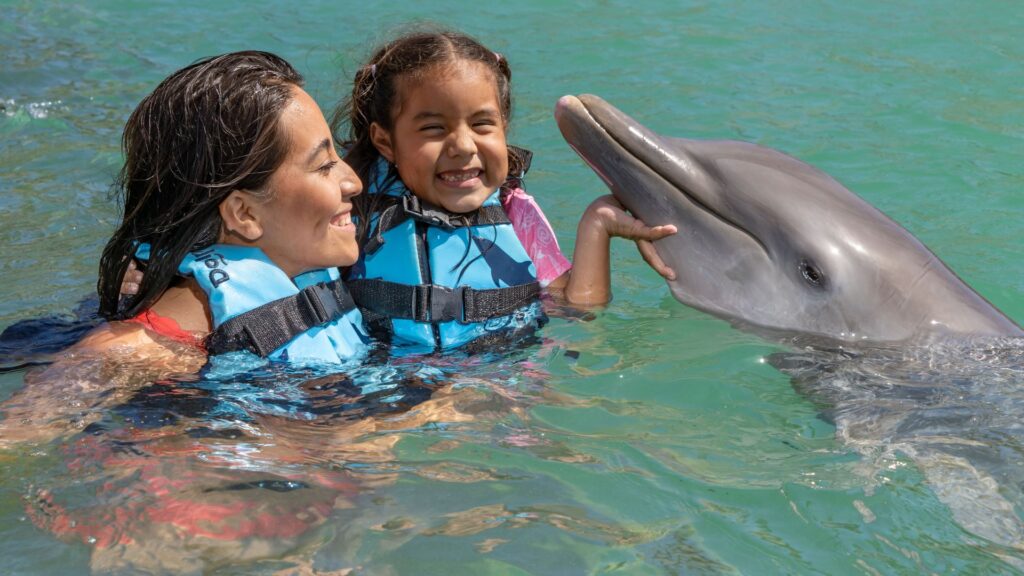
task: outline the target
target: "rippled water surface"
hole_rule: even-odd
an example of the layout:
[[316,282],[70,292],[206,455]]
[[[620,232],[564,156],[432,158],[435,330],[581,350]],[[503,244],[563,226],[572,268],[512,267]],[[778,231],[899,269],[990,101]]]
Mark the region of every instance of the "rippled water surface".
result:
[[[579,573],[826,574],[1018,573],[1023,570],[1021,384],[1020,342],[962,343],[944,349],[847,354],[790,351],[677,303],[627,243],[617,243],[613,303],[590,319],[555,318],[536,342],[492,354],[388,361],[334,375],[266,370],[228,378],[194,371],[195,359],[182,355],[176,378],[156,378],[152,365],[79,358],[63,368],[10,369],[18,360],[0,366],[0,400],[53,407],[0,450],[0,573],[35,574],[125,571],[332,574],[575,574]],[[514,72],[515,107],[512,140],[537,154],[527,182],[571,253],[576,220],[603,185],[561,140],[550,111],[561,94],[595,92],[659,132],[687,137],[743,139],[782,149],[823,169],[906,226],[982,294],[1016,320],[1024,320],[1024,176],[1023,5],[1004,2],[567,2],[463,3],[231,2],[0,2],[0,329],[27,318],[71,313],[93,289],[99,252],[119,216],[108,187],[120,161],[119,132],[132,108],[164,76],[199,57],[249,47],[283,54],[306,75],[309,90],[325,109],[332,107],[371,46],[408,21],[432,20],[466,29],[509,58]],[[53,429],[58,441],[31,441],[34,433]]]

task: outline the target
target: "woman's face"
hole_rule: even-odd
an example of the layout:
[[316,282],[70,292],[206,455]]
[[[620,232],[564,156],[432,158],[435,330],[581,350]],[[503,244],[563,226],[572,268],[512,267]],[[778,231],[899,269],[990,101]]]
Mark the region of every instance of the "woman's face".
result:
[[268,200],[255,203],[253,211],[260,221],[263,233],[254,243],[278,266],[291,277],[313,269],[353,265],[359,256],[355,227],[351,220],[352,198],[363,190],[361,182],[351,168],[339,158],[333,144],[332,134],[317,103],[302,88],[294,87],[292,100],[282,112],[279,125],[288,143],[288,151],[283,163],[270,177],[266,186],[270,196]]

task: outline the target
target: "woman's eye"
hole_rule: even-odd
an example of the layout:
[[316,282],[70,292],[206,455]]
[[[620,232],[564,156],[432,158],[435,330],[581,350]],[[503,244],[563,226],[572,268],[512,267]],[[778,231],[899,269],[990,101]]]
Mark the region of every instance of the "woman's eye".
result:
[[317,171],[323,174],[329,173],[338,164],[338,160],[333,160],[326,163],[317,169]]

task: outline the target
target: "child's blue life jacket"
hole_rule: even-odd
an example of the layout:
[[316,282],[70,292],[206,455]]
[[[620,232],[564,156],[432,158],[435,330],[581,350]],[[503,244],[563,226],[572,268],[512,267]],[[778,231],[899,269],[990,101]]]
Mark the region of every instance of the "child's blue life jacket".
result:
[[368,239],[363,243],[360,259],[347,273],[346,282],[369,327],[379,331],[395,345],[425,346],[431,350],[458,347],[485,336],[531,333],[548,321],[539,299],[540,289],[535,266],[518,238],[500,201],[500,190],[490,195],[480,208],[470,213],[453,213],[420,200],[395,176],[388,177],[386,165],[382,162],[377,165],[377,176],[369,185],[366,194],[377,195],[374,213],[370,215]]

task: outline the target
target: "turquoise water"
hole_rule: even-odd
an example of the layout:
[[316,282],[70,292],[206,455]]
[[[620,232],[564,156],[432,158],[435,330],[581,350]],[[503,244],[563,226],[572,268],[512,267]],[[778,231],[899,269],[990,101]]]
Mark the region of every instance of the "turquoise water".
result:
[[[232,405],[251,441],[160,435],[161,427],[141,419],[230,422],[230,417],[194,408],[210,391],[183,385],[178,398],[158,382],[125,401],[128,411],[84,407],[107,431],[0,453],[0,572],[33,574],[142,569],[264,574],[286,569],[385,574],[469,573],[492,574],[641,573],[845,574],[1014,573],[1024,567],[1024,552],[962,529],[913,462],[897,453],[872,458],[839,441],[816,407],[763,359],[777,347],[677,303],[626,242],[615,245],[614,302],[589,322],[554,318],[539,342],[500,359],[436,360],[447,384],[411,411],[304,422],[274,415],[266,398]],[[298,8],[270,2],[238,4],[210,0],[202,3],[88,2],[0,2],[0,328],[27,317],[68,311],[94,287],[98,253],[118,218],[108,185],[119,164],[119,131],[134,105],[168,73],[201,56],[250,47],[278,52],[306,73],[309,91],[328,110],[371,46],[403,23],[427,19],[460,27],[507,56],[512,66],[516,100],[512,140],[536,152],[528,183],[570,253],[577,217],[604,186],[562,141],[550,113],[561,94],[594,92],[659,132],[687,137],[743,139],[782,149],[825,170],[908,228],[990,301],[1018,321],[1024,321],[1024,199],[1024,92],[1020,87],[1024,49],[1019,32],[1024,5],[1001,2],[753,2],[705,3],[558,2],[385,4],[310,2]],[[241,477],[267,471],[311,486],[290,499],[272,490],[259,511],[293,505],[323,517],[301,534],[252,543],[181,542],[181,533],[147,524],[137,505],[154,494],[154,479],[223,472]],[[112,548],[39,529],[30,519],[43,490],[95,523],[122,526],[133,542]],[[142,460],[89,458],[112,465],[74,467],[92,441],[102,446],[144,445]],[[25,372],[0,373],[0,398],[21,389]],[[235,501],[246,491],[197,490],[202,502]],[[140,387],[141,372],[123,368],[108,379]],[[147,486],[142,493],[103,490],[109,483]],[[398,380],[434,380],[400,366]],[[74,381],[56,395],[73,399]]]

